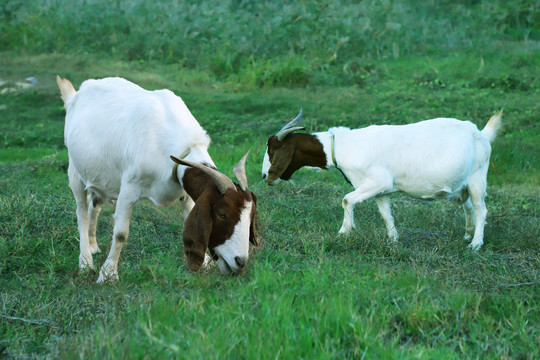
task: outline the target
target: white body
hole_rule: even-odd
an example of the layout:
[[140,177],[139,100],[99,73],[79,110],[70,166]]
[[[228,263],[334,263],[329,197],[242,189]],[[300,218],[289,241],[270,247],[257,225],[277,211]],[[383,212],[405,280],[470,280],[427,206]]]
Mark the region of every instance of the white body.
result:
[[[390,209],[390,193],[400,191],[416,198],[429,199],[444,197],[457,200],[462,203],[466,217],[466,239],[473,239],[469,246],[477,250],[483,245],[483,231],[487,212],[484,202],[486,191],[486,180],[491,150],[490,142],[494,139],[500,120],[500,113],[493,125],[488,125],[482,132],[471,122],[447,118],[439,118],[408,125],[396,126],[384,125],[352,130],[347,128],[333,128],[328,131],[312,134],[321,142],[327,161],[327,167],[338,167],[356,189],[344,197],[342,204],[344,211],[344,218],[340,233],[346,233],[354,227],[353,209],[355,204],[374,197],[382,216],[385,221],[390,239],[396,241],[398,236]],[[263,179],[267,176],[271,164],[267,152],[263,161]],[[332,152],[336,161],[332,161]]]
[[[85,81],[77,93],[66,106],[67,112],[64,132],[65,144],[69,150],[70,174],[74,171],[87,190],[105,201],[118,198],[123,184],[128,184],[137,195],[137,199],[148,199],[158,206],[166,206],[181,197],[182,187],[171,177],[173,164],[168,155],[190,152],[185,159],[215,166],[207,151],[211,140],[181,99],[168,90],[148,91],[124,79],[118,78],[105,78],[107,79]],[[180,181],[186,167],[180,165],[178,175]]]
[[[66,108],[65,141],[69,154],[69,182],[77,203],[77,214],[80,236],[80,248],[79,265],[81,269],[93,266],[92,254],[99,251],[96,239],[96,223],[103,201],[116,200],[114,230],[110,254],[100,270],[98,282],[118,279],[117,265],[121,250],[127,240],[129,229],[129,222],[133,206],[139,199],[147,199],[157,206],[166,206],[179,199],[183,202],[183,216],[185,221],[195,203],[183,190],[182,179],[187,166],[177,166],[177,174],[173,174],[173,163],[169,156],[189,153],[184,160],[215,166],[207,151],[211,140],[180,98],[168,90],[148,91],[126,80],[119,78],[106,79],[85,81],[77,92],[59,82]],[[248,258],[249,244],[238,240],[235,234],[233,242],[242,244],[226,250],[231,254],[217,252],[221,259],[228,258],[230,267],[226,270],[234,270],[234,257]],[[249,221],[237,224],[243,233],[249,230]]]

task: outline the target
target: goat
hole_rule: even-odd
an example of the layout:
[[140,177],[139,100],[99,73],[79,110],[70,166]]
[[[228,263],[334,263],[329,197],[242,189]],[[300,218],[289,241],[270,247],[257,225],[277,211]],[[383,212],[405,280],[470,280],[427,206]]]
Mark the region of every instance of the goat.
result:
[[127,241],[131,214],[135,203],[141,199],[148,199],[157,207],[167,206],[179,199],[182,203],[184,224],[183,241],[188,268],[192,271],[197,271],[209,262],[207,248],[223,274],[237,273],[245,267],[249,254],[249,242],[257,245],[253,224],[256,210],[256,196],[248,190],[245,169],[246,154],[233,169],[239,185],[217,170],[208,152],[210,138],[191,113],[180,97],[169,90],[148,91],[122,78],[108,78],[84,81],[77,92],[70,81],[56,76],[66,111],[64,137],[69,159],[68,174],[70,187],[75,198],[80,244],[79,269],[94,268],[92,254],[100,251],[96,239],[96,225],[101,206],[108,201],[115,200],[114,225],[112,243],[108,256],[101,268],[97,282],[118,281],[117,266],[121,250]]
[[456,200],[463,205],[466,221],[465,240],[472,240],[468,247],[478,251],[483,244],[484,227],[487,211],[484,200],[486,195],[487,175],[491,150],[491,145],[501,124],[502,111],[492,117],[481,132],[472,122],[446,118],[438,118],[407,125],[374,125],[364,128],[352,130],[344,127],[331,128],[327,131],[308,134],[292,132],[305,128],[299,125],[302,115],[302,109],[299,115],[268,140],[262,168],[262,177],[270,186],[282,180],[289,180],[294,172],[304,166],[318,167],[323,169],[336,168],[341,171],[345,178],[356,189],[343,197],[344,220],[338,233],[347,233],[355,227],[353,213],[354,205],[374,197],[386,226],[390,240],[397,241],[398,237],[391,211],[389,194],[398,191],[413,197],[423,199],[446,198]]

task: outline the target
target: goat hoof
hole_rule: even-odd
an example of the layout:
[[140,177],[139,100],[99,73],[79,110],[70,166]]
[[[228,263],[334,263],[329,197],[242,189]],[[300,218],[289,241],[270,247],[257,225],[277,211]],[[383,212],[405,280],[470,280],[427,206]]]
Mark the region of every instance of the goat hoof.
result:
[[98,276],[97,283],[101,284],[108,283],[115,283],[119,281],[119,277],[117,273],[110,273],[106,274],[102,271],[100,271],[99,278]]
[[93,265],[93,260],[91,256],[89,258],[81,255],[79,259],[79,271],[91,270],[95,270],[94,263]]
[[472,249],[474,251],[478,251],[482,247],[483,243],[472,243],[468,245],[468,248]]
[[95,270],[95,266],[92,264],[84,263],[79,265],[79,272],[93,271]]
[[338,232],[338,234],[347,234],[351,232],[353,228],[346,228],[342,227]]
[[113,263],[108,259],[101,268],[99,273],[99,277],[98,278],[97,283],[118,282],[119,278],[117,269],[116,264]]

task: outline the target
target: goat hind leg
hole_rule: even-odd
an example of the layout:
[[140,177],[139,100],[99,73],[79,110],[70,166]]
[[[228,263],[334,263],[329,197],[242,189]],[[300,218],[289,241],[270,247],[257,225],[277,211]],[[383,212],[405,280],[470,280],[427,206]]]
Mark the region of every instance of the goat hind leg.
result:
[[68,169],[69,184],[75,199],[77,208],[76,211],[80,242],[79,269],[83,270],[87,268],[93,269],[94,267],[89,237],[89,224],[88,209],[87,194],[84,183],[80,179],[74,167],[70,165]]
[[463,203],[463,211],[464,209],[466,223],[465,230],[464,240],[469,241],[473,238],[474,233],[475,229],[475,220],[474,216],[475,216],[474,210],[470,197]]
[[483,241],[485,221],[487,214],[487,210],[484,199],[486,195],[486,184],[485,175],[483,178],[479,176],[475,179],[476,181],[469,186],[470,195],[470,199],[474,208],[475,226],[474,236],[472,241],[468,247],[474,250],[478,250],[483,246]]

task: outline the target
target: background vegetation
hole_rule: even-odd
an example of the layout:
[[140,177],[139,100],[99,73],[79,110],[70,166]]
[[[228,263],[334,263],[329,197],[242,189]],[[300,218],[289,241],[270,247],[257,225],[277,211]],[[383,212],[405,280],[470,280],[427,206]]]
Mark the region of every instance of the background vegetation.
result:
[[[33,2],[10,0],[0,3],[0,357],[11,358],[439,358],[539,359],[540,186],[540,101],[540,5],[532,1],[289,1],[214,1],[196,2],[87,0],[83,2],[52,0]],[[131,221],[130,242],[121,256],[119,284],[96,285],[97,273],[78,274],[78,240],[74,201],[67,185],[67,151],[63,144],[64,111],[54,79],[57,73],[70,79],[77,88],[84,79],[122,75],[148,89],[169,88],[181,96],[214,141],[209,152],[221,170],[232,177],[232,166],[250,148],[247,171],[251,188],[259,197],[258,228],[262,246],[253,252],[247,272],[232,278],[220,276],[216,267],[198,275],[189,273],[183,260],[178,206],[159,210],[141,201]],[[372,201],[356,207],[357,230],[349,236],[336,236],[342,220],[341,198],[351,189],[338,172],[298,172],[291,183],[269,188],[259,178],[266,139],[302,108],[308,132],[338,125],[358,127],[374,124],[402,124],[439,116],[469,119],[482,128],[491,114],[502,108],[504,128],[493,146],[487,202],[489,212],[484,249],[470,253],[462,239],[464,224],[462,210],[452,203],[415,201],[396,194],[392,203],[400,237],[398,246],[386,244],[384,225]],[[97,231],[102,252],[94,258],[98,265],[106,259],[112,230],[112,208],[104,209]]]
[[0,49],[13,49],[44,53],[70,52],[100,54],[118,59],[144,61],[155,60],[209,71],[221,78],[262,86],[332,83],[349,85],[361,82],[379,60],[418,54],[433,56],[456,51],[486,51],[490,54],[510,42],[526,43],[539,40],[540,6],[537,2],[522,0],[498,1],[462,0],[424,1],[390,0],[368,1],[321,0],[301,1],[258,1],[242,0],[220,1],[200,1],[87,0],[83,2],[52,0],[33,2],[18,0],[6,0],[0,6],[0,31],[3,35]]

